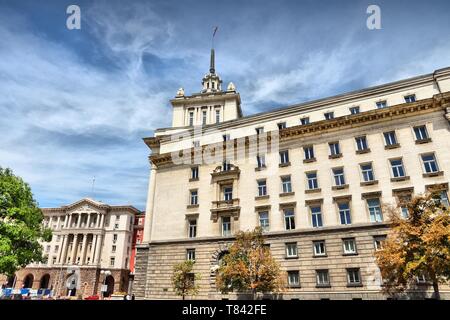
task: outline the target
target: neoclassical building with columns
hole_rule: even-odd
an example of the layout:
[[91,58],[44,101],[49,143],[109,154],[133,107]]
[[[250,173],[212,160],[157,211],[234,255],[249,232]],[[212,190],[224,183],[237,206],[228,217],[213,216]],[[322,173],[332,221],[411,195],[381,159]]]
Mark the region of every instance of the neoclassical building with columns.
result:
[[44,216],[44,225],[52,230],[53,235],[51,241],[42,244],[47,263],[32,264],[17,272],[15,279],[10,279],[10,285],[16,288],[45,289],[52,289],[55,296],[78,295],[86,296],[100,294],[101,286],[104,285],[104,296],[108,296],[114,292],[128,292],[129,286],[130,270],[134,268],[130,264],[134,236],[135,217],[139,216],[143,220],[142,212],[132,206],[112,206],[89,198],[85,198],[72,204],[57,208],[46,208],[42,209]]
[[[286,290],[280,296],[284,299],[385,299],[379,270],[375,262],[374,252],[381,249],[389,227],[389,218],[384,205],[395,205],[403,199],[432,190],[439,190],[443,202],[448,205],[448,191],[450,176],[450,68],[433,71],[428,74],[243,117],[240,97],[233,82],[222,88],[222,81],[216,72],[212,50],[210,71],[202,78],[202,91],[188,96],[182,88],[171,101],[173,118],[172,127],[156,129],[154,136],[143,139],[150,150],[150,174],[143,243],[137,246],[134,292],[139,299],[177,299],[170,280],[174,264],[187,259],[195,260],[194,271],[201,274],[198,298],[209,299],[236,298],[236,294],[223,295],[215,288],[215,271],[237,231],[263,227],[267,244],[286,275]],[[405,293],[405,298],[428,297],[432,290],[425,274]],[[450,295],[449,286],[442,286],[442,296]]]

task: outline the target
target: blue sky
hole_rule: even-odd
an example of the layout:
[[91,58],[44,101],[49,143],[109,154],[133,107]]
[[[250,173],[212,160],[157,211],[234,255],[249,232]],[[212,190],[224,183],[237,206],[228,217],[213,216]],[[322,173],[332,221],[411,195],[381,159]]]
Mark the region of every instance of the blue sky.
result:
[[[195,1],[125,1],[0,1],[0,166],[11,168],[30,184],[38,202],[43,207],[65,205],[86,196],[92,196],[92,176],[96,179],[93,198],[112,204],[132,204],[141,209],[145,207],[148,177],[148,150],[140,138],[152,135],[154,128],[170,126],[171,110],[169,102],[179,87],[184,87],[187,93],[199,92],[201,77],[208,71],[212,26],[220,26],[216,38],[216,69],[226,84],[233,81],[241,95],[244,115],[422,74],[450,65],[450,4],[447,0],[417,1]],[[66,7],[75,3],[81,7],[81,30],[67,30],[66,25]],[[366,9],[372,3],[381,7],[382,30],[366,29]]]

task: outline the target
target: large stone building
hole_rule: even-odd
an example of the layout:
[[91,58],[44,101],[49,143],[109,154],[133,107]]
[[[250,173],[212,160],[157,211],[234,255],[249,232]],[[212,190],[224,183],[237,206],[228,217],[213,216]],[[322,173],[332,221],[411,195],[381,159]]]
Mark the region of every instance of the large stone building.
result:
[[[173,107],[173,127],[157,129],[154,136],[143,139],[151,150],[150,162],[151,166],[143,243],[138,248],[134,293],[140,299],[171,299],[176,297],[170,281],[173,265],[186,259],[195,259],[195,272],[201,273],[199,298],[219,299],[236,297],[232,295],[220,295],[215,286],[215,268],[238,230],[249,230],[259,225],[263,228],[271,251],[286,272],[287,288],[281,298],[380,299],[386,298],[381,292],[381,278],[372,254],[381,246],[388,229],[388,217],[382,204],[396,204],[400,199],[425,192],[432,187],[440,188],[442,200],[448,204],[448,184],[450,177],[450,67],[429,74],[249,116],[242,116],[240,96],[232,82],[223,90],[221,80],[215,70],[212,51],[210,72],[203,77],[201,92],[188,96],[181,88],[171,103]],[[420,278],[408,296],[426,296],[431,292],[426,278]],[[444,285],[442,295],[449,295],[449,288]]]
[[[12,287],[16,289],[51,289],[54,296],[79,296],[100,295],[102,284],[104,289],[103,295],[107,297],[114,292],[129,292],[130,270],[135,269],[131,262],[132,252],[135,226],[142,225],[144,218],[139,210],[130,205],[114,206],[86,198],[67,206],[42,209],[44,216],[44,225],[52,230],[53,235],[51,241],[43,243],[44,254],[47,259],[47,263],[34,263],[18,271],[15,276],[10,279],[7,287]],[[137,225],[134,224],[138,216]]]

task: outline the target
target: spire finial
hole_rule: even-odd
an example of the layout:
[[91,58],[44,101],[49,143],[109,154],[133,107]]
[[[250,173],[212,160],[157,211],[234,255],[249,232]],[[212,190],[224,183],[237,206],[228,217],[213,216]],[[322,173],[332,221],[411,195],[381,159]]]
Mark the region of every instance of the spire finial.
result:
[[210,62],[210,72],[211,74],[215,74],[215,59],[214,42],[214,38],[216,33],[218,29],[218,26],[215,26],[213,30],[212,41],[211,55]]
[[211,50],[210,67],[210,73],[213,74],[215,73],[215,53],[213,47]]

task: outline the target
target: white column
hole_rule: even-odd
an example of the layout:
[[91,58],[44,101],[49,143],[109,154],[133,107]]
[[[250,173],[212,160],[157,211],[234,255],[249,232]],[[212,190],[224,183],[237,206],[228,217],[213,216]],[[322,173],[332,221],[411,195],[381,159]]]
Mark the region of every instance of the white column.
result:
[[99,264],[100,262],[100,255],[102,244],[102,235],[97,235],[97,242],[95,250],[95,256],[94,260],[96,264]]
[[60,248],[58,253],[57,262],[60,263],[61,261],[62,256],[64,248],[64,247],[66,244],[66,239],[67,235],[63,235],[62,238],[61,245],[60,243]]
[[90,254],[90,264],[94,264],[95,250],[95,249],[97,245],[97,235],[94,235],[93,233],[92,246]]
[[76,260],[77,248],[77,242],[78,234],[74,234],[73,247],[72,246],[71,259],[71,264],[75,264]]
[[69,246],[70,235],[69,233],[66,237],[66,241],[64,247],[61,259],[61,263],[64,264],[66,264],[68,250]]
[[102,213],[100,219],[100,226],[98,227],[103,228],[104,226],[104,222],[105,214]]
[[85,259],[87,251],[87,234],[83,234],[82,251],[80,264],[83,265],[84,265],[85,261]]
[[61,228],[60,224],[61,216],[58,216],[57,219],[57,229],[60,229]]
[[153,211],[156,180],[157,169],[155,165],[151,164],[148,193],[146,208],[145,220],[143,233],[144,233],[143,239],[143,243],[149,243],[151,238],[152,228]]
[[77,214],[78,218],[77,223],[77,228],[79,229],[81,225],[82,216],[81,212],[80,214]]
[[72,228],[71,227],[73,216],[73,214],[70,214],[69,217],[68,224],[68,228]]
[[90,227],[91,213],[88,213],[87,224],[86,228],[89,228]]

